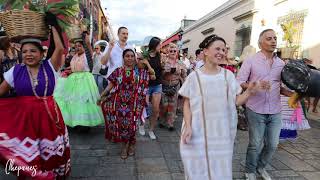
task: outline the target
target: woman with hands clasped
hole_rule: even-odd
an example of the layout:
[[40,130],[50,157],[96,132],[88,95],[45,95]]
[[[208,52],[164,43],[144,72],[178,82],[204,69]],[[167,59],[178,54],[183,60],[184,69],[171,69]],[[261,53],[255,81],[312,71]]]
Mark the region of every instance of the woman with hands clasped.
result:
[[236,135],[237,123],[237,116],[236,105],[244,104],[250,96],[257,92],[259,88],[256,82],[250,83],[248,89],[241,94],[242,90],[240,86],[237,82],[234,75],[229,71],[218,66],[225,58],[226,43],[224,39],[215,35],[206,38],[199,46],[203,50],[205,57],[205,63],[203,67],[191,73],[186,79],[179,91],[179,94],[184,97],[184,105],[183,109],[184,117],[182,132],[181,136],[180,151],[185,169],[185,175],[187,179],[198,180],[198,179],[209,180],[217,179],[222,180],[232,180],[232,159],[234,140]]

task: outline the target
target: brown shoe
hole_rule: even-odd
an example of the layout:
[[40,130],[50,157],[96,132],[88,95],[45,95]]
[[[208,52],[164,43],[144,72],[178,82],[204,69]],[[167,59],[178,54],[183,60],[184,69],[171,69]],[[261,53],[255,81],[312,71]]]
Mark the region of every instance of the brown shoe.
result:
[[120,159],[127,159],[128,155],[128,145],[130,144],[126,143],[123,143],[122,145],[120,157],[122,158]]
[[128,155],[131,156],[135,155],[135,144],[130,144],[128,148]]

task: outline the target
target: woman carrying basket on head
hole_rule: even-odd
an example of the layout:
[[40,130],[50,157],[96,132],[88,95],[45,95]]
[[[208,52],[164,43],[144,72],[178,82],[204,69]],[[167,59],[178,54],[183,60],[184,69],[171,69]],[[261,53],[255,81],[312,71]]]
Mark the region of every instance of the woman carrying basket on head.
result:
[[54,89],[58,71],[62,64],[63,44],[55,27],[52,27],[52,33],[51,40],[54,40],[55,49],[51,57],[47,60],[43,60],[44,52],[40,40],[31,38],[21,40],[21,47],[23,63],[16,65],[4,74],[4,80],[0,86],[0,96],[8,92],[13,87],[18,97],[0,99],[0,162],[4,165],[9,162],[15,166],[26,167],[34,167],[35,171],[31,168],[27,170],[16,172],[19,178],[28,177],[33,177],[49,179],[63,179],[70,173],[70,150],[68,133],[59,109],[52,96]]
[[88,35],[85,32],[82,39],[75,40],[75,45],[76,53],[73,57],[70,63],[70,68],[72,72],[62,84],[58,84],[58,86],[54,94],[54,97],[58,104],[61,110],[66,125],[72,127],[79,127],[79,130],[86,132],[90,130],[89,126],[90,127],[99,125],[104,124],[104,120],[101,108],[96,103],[100,96],[99,93],[98,88],[95,82],[93,75],[90,73],[92,69],[92,63],[91,59],[92,51],[90,44]]
[[186,179],[191,180],[232,180],[232,159],[234,140],[236,135],[237,123],[237,115],[236,106],[245,103],[249,96],[255,93],[258,89],[256,83],[251,83],[246,91],[240,95],[241,91],[241,87],[237,82],[234,75],[229,71],[218,66],[224,60],[225,54],[226,44],[224,39],[215,35],[205,38],[199,47],[203,49],[205,57],[205,62],[204,66],[190,74],[180,89],[178,93],[184,97],[184,118],[182,132],[181,136],[180,151],[185,170]]

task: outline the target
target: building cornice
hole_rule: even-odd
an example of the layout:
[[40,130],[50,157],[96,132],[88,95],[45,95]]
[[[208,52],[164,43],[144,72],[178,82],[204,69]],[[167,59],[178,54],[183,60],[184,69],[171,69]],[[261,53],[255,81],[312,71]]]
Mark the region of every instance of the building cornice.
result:
[[215,29],[216,28],[213,27],[209,28],[201,32],[203,35],[206,35],[213,32]]
[[193,30],[198,27],[206,23],[216,17],[220,15],[226,11],[230,9],[236,5],[242,2],[244,0],[229,0],[229,1],[220,6],[208,14],[201,18],[199,20],[194,23],[189,27],[185,29],[184,33],[186,33]]
[[251,10],[244,13],[235,17],[232,18],[236,21],[239,21],[243,19],[247,18],[251,16],[255,13],[259,11],[256,9],[252,10]]

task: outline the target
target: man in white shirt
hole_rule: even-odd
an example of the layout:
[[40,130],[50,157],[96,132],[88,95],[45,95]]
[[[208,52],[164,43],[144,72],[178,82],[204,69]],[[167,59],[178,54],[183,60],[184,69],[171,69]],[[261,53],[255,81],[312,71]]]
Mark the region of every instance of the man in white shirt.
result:
[[196,65],[195,69],[197,69],[201,68],[204,64],[204,55],[202,50],[201,49],[197,49],[195,53],[196,55]]
[[108,48],[106,55],[103,56],[101,62],[103,64],[109,63],[108,64],[108,72],[106,77],[108,77],[114,70],[123,65],[123,59],[122,54],[124,49],[128,49],[129,48],[134,49],[129,45],[127,44],[128,36],[128,29],[125,27],[120,27],[118,30],[118,38],[119,40],[115,42],[114,40],[110,41]]

